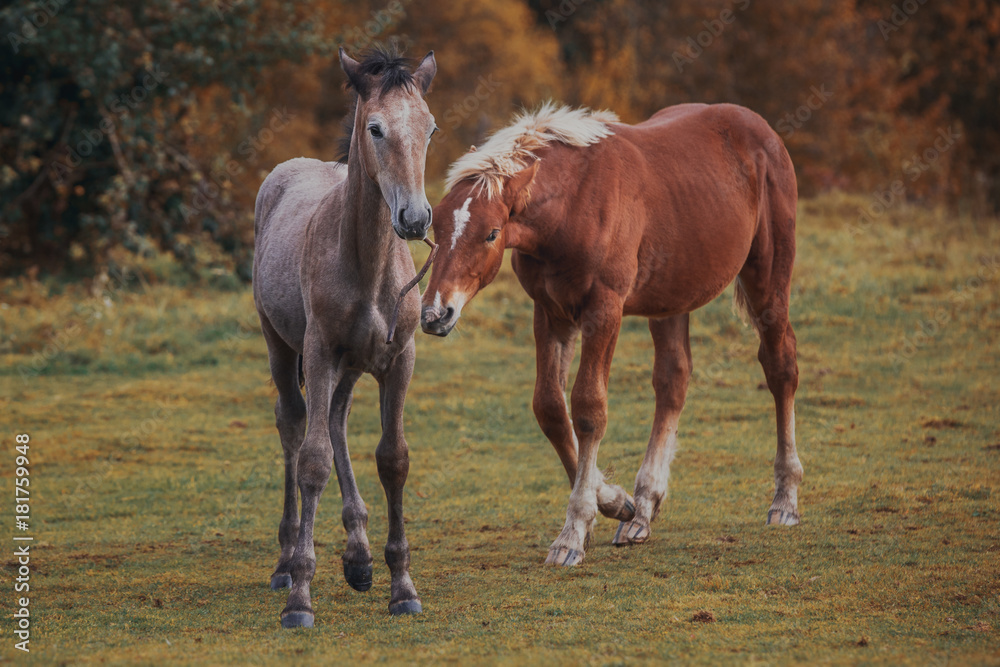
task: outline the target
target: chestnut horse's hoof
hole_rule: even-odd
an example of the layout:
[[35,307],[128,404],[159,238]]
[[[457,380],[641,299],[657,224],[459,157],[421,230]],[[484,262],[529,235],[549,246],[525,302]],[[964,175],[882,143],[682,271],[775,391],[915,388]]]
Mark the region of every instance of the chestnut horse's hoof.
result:
[[793,526],[800,524],[800,518],[798,512],[774,509],[768,511],[767,520],[767,525]]
[[629,521],[634,518],[636,510],[633,498],[619,486],[615,485],[605,485],[605,489],[611,489],[611,497],[601,497],[605,494],[599,492],[598,499],[598,510],[603,516],[621,521]]
[[363,564],[352,564],[344,561],[344,577],[348,584],[355,590],[362,592],[368,591],[372,587],[373,579],[373,568],[371,563]]
[[419,599],[412,599],[390,604],[389,609],[390,614],[393,616],[416,614],[422,613],[422,606]]
[[619,546],[638,545],[646,542],[650,536],[650,527],[635,520],[627,521],[623,521],[619,526],[612,541],[612,545]]
[[314,624],[314,614],[309,611],[292,611],[282,614],[281,621],[282,627],[288,629],[301,627],[306,628],[312,628]]
[[292,584],[292,578],[290,574],[286,573],[275,573],[271,576],[270,585],[271,591],[275,591],[287,588],[291,588]]
[[584,561],[585,551],[563,547],[559,547],[550,549],[545,563],[549,565],[553,565],[569,567],[578,565]]

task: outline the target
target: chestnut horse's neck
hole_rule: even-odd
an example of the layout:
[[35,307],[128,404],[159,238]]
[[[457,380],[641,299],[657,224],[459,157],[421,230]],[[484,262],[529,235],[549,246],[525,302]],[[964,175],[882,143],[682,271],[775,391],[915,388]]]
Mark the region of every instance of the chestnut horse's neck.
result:
[[546,161],[531,186],[531,195],[524,210],[511,216],[506,229],[506,246],[538,259],[543,259],[558,247],[563,249],[568,240],[563,228],[567,221],[565,213],[568,208],[568,197],[577,191],[576,171],[563,168],[559,149],[574,150],[567,147],[553,146],[538,152],[538,156]]

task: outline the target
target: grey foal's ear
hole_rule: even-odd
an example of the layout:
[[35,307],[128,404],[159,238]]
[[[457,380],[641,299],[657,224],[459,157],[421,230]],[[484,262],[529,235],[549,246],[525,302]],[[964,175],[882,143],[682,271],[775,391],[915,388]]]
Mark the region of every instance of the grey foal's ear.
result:
[[422,94],[426,94],[437,71],[436,61],[432,50],[423,58],[420,64],[413,74],[414,80],[420,87]]
[[347,77],[350,85],[361,97],[365,97],[368,91],[367,77],[361,73],[360,67],[360,63],[349,56],[343,47],[339,47],[339,54],[340,64]]

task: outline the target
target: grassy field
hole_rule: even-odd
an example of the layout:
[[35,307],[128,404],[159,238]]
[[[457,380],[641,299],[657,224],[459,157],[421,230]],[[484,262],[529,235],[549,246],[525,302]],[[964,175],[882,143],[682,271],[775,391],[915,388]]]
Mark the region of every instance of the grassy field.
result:
[[[31,434],[31,661],[39,663],[319,663],[357,661],[618,664],[668,659],[693,663],[1000,664],[1000,296],[1000,228],[982,229],[902,206],[851,233],[862,199],[829,197],[801,203],[792,315],[799,342],[798,442],[806,477],[800,491],[801,527],[765,529],[775,444],[773,406],[756,359],[756,338],[730,313],[730,291],[691,318],[695,368],[667,502],[646,546],[622,550],[609,546],[616,524],[603,518],[584,565],[571,571],[542,567],[548,545],[561,528],[569,488],[557,459],[535,423],[530,406],[534,375],[531,305],[508,270],[466,310],[460,330],[443,341],[418,334],[418,362],[406,407],[412,464],[406,503],[413,575],[426,612],[419,617],[388,617],[388,571],[379,557],[385,538],[385,501],[375,472],[374,449],[378,438],[377,387],[369,377],[358,388],[348,430],[355,470],[371,516],[369,531],[377,566],[372,591],[357,594],[342,579],[340,558],[345,542],[336,483],[327,488],[317,526],[316,629],[283,632],[278,619],[286,594],[266,587],[276,558],[282,475],[265,352],[248,289],[210,290],[151,283],[68,286],[23,280],[0,285],[0,411],[3,428],[4,525],[13,527],[14,433]],[[609,425],[599,461],[630,489],[652,425],[651,344],[644,320],[627,320],[619,344],[611,380]],[[12,583],[17,564],[8,545],[1,657],[14,660]]]

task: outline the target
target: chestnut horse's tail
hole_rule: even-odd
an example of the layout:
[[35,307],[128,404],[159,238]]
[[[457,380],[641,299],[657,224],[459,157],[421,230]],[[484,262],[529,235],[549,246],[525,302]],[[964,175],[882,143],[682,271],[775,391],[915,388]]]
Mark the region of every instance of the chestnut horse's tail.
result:
[[[767,286],[749,285],[756,296],[762,290],[784,292],[785,310],[787,306],[788,291],[795,251],[794,234],[797,189],[794,171],[790,158],[783,144],[772,131],[772,139],[764,144],[756,154],[757,229],[756,250],[752,249],[747,264],[762,264],[768,267],[765,273],[771,277]],[[755,311],[751,297],[741,277],[737,276],[734,283],[733,310],[745,325],[751,326],[759,337],[769,323],[766,318],[773,313]],[[774,278],[778,278],[777,282],[770,282]]]
[[744,325],[751,326],[759,334],[757,319],[753,316],[748,295],[738,275],[734,283],[733,306],[733,311],[739,318]]
[[[758,235],[762,229],[767,230],[767,221],[763,219],[769,212],[769,202],[766,173],[767,165],[767,157],[762,153],[757,155],[756,168],[758,201],[757,202],[757,218],[756,225]],[[734,281],[733,308],[734,312],[745,326],[751,326],[759,337],[760,333],[759,322],[753,311],[747,291],[739,276]]]

